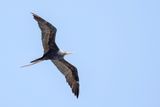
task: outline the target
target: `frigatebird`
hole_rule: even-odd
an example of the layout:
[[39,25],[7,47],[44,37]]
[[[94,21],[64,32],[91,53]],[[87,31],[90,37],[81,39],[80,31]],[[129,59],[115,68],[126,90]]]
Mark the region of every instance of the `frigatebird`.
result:
[[43,49],[44,47],[44,52],[43,56],[39,58],[32,61],[31,60],[31,64],[23,66],[24,67],[32,65],[40,62],[46,60],[51,60],[62,74],[65,76],[66,80],[71,88],[74,94],[78,99],[79,93],[79,79],[78,75],[77,68],[64,59],[64,56],[70,54],[69,52],[63,51],[58,47],[55,41],[55,38],[57,30],[56,27],[39,16],[33,13],[32,13],[34,18],[38,23],[39,27],[41,30]]

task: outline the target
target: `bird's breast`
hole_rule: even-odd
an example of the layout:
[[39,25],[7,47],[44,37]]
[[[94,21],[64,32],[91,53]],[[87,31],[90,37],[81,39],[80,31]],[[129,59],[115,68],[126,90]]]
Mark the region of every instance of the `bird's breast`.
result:
[[48,51],[45,55],[45,59],[56,60],[63,58],[63,55],[59,54],[59,52],[52,51]]

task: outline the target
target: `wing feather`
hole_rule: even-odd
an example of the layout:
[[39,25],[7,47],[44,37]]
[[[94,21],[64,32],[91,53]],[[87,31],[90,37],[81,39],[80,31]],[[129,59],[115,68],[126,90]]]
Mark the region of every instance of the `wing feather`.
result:
[[42,33],[42,42],[45,54],[49,49],[55,50],[53,51],[58,51],[59,49],[55,42],[56,31],[57,31],[56,27],[55,27],[51,24],[39,16],[33,13],[32,13],[35,20],[37,21]]
[[76,67],[75,67],[64,59],[59,59],[61,60],[51,60],[56,66],[64,76],[65,76],[66,80],[71,88],[73,93],[75,94],[75,97],[76,95],[78,99],[79,93],[79,80],[78,73]]

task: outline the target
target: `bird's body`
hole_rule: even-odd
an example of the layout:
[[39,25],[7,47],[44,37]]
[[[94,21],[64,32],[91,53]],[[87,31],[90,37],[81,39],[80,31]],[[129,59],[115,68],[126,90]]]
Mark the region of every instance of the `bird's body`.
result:
[[78,99],[79,93],[79,79],[78,75],[77,68],[65,60],[64,57],[65,55],[70,54],[70,53],[60,50],[57,45],[55,41],[55,38],[57,30],[53,25],[46,21],[44,19],[37,15],[33,13],[32,13],[35,20],[37,21],[42,33],[42,42],[44,50],[44,52],[43,56],[39,58],[32,61],[31,60],[31,65],[46,60],[51,60],[61,72],[65,77],[72,90],[72,91],[77,97]]
[[38,60],[58,60],[63,59],[66,53],[60,50],[58,51],[48,50],[47,52],[43,54],[43,56],[35,60],[31,61],[32,62],[30,63],[35,62]]

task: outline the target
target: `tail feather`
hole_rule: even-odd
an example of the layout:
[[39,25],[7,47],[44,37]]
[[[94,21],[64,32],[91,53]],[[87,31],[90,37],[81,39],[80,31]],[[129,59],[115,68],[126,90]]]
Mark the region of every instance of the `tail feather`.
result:
[[43,59],[43,57],[36,59],[30,62],[30,63],[34,63],[40,61],[44,60]]
[[42,57],[37,59],[36,59],[30,62],[31,63],[20,67],[23,67],[21,68],[31,66],[40,62],[44,60],[43,59]]

